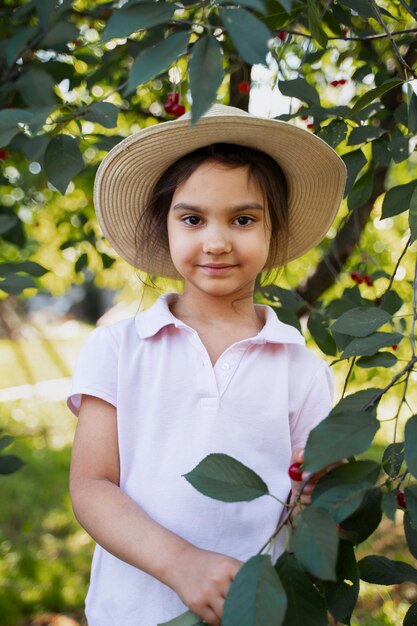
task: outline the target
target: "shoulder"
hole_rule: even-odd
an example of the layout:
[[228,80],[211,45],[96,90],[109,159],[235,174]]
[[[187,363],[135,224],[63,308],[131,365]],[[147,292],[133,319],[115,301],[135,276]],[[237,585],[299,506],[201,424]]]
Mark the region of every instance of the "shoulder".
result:
[[122,346],[131,346],[136,344],[139,337],[136,331],[135,322],[135,316],[109,324],[105,324],[97,326],[88,334],[84,344],[91,349],[97,349],[118,350]]

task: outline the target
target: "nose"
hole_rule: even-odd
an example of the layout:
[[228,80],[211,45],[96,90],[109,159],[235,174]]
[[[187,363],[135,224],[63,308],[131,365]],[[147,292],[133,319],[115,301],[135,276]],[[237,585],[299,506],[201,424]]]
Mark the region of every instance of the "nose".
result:
[[219,227],[213,227],[206,231],[204,240],[203,245],[203,253],[215,254],[230,253],[232,250],[232,243],[230,239],[225,230]]

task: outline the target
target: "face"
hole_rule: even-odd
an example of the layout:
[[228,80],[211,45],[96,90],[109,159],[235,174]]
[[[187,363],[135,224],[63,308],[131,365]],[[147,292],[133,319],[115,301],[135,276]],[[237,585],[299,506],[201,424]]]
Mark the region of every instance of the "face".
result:
[[170,252],[174,265],[185,281],[185,291],[196,290],[215,296],[235,295],[254,287],[256,277],[263,270],[268,256],[270,240],[270,224],[267,207],[261,190],[255,182],[248,180],[248,167],[231,168],[219,163],[210,161],[202,164],[174,193],[168,215],[167,224]]

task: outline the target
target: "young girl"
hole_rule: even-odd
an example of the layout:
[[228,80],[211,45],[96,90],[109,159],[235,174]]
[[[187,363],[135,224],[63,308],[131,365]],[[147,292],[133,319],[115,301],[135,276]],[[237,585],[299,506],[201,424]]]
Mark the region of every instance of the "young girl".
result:
[[[291,487],[288,471],[291,460],[300,460],[309,431],[330,412],[332,400],[332,378],[328,365],[306,349],[302,335],[295,328],[280,322],[271,307],[253,303],[255,283],[262,273],[300,256],[322,239],[335,217],[344,189],[345,167],[331,147],[309,132],[280,121],[260,119],[233,107],[214,105],[197,124],[191,127],[188,114],[177,120],[149,127],[121,142],[104,160],[96,177],[95,204],[102,230],[116,251],[131,264],[154,275],[183,279],[183,293],[161,295],[152,307],[127,320],[96,329],[88,336],[76,366],[68,406],[78,418],[71,470],[71,490],[74,512],[82,525],[97,542],[86,606],[88,626],[157,626],[190,608],[211,626],[219,626],[228,589],[242,563],[256,554],[273,532],[284,506],[269,496],[249,502],[225,503],[203,496],[182,477],[212,452],[229,454],[259,473],[275,496],[285,503]],[[278,537],[274,546],[273,559],[285,548],[285,537]]]

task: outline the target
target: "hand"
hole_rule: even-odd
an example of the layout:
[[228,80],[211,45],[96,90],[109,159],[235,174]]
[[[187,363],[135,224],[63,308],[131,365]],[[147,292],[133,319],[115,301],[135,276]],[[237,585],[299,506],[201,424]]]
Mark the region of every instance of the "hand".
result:
[[183,602],[197,615],[212,626],[221,626],[221,620],[224,602],[232,582],[243,563],[233,558],[217,553],[205,550],[189,545],[182,552],[175,564],[175,577],[171,585]]
[[[291,515],[291,521],[294,520],[300,509],[311,504],[311,500],[312,494],[317,483],[322,476],[339,465],[348,462],[344,460],[330,465],[319,472],[314,473],[302,472],[300,481],[291,480],[291,496],[289,504],[292,505],[300,494],[300,490],[303,483],[307,478],[308,480],[301,493],[299,500],[299,506],[296,506]],[[304,449],[300,448],[293,451],[291,459],[291,465],[295,463],[302,464],[304,461]]]

